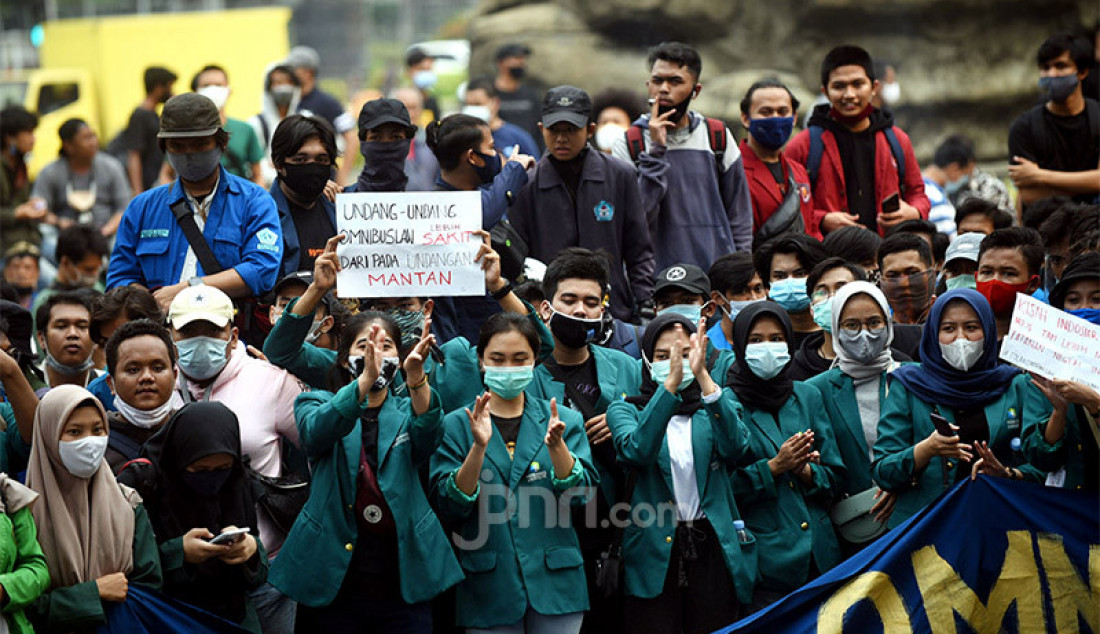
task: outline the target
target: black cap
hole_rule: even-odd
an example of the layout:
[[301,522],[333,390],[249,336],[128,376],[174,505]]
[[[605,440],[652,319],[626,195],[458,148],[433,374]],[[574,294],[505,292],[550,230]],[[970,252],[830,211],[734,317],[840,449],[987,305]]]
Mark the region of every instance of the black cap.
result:
[[277,297],[280,291],[294,284],[299,284],[308,287],[313,281],[313,275],[311,271],[305,270],[290,273],[276,283],[271,292],[273,298]]
[[406,107],[401,101],[394,99],[382,98],[366,102],[359,113],[358,126],[360,131],[373,129],[388,123],[395,123],[406,127],[409,137],[416,133],[417,127],[411,123],[410,116]]
[[583,90],[574,86],[564,85],[552,88],[545,95],[542,106],[542,126],[548,127],[563,121],[571,124],[579,128],[585,128],[590,121],[592,113],[592,105],[588,94]]
[[1062,276],[1050,293],[1050,305],[1060,309],[1064,309],[1065,298],[1071,286],[1078,281],[1089,279],[1100,279],[1100,253],[1093,251],[1088,251],[1080,254],[1073,258],[1063,271]]
[[210,136],[216,133],[222,126],[220,115],[217,107],[211,99],[201,94],[190,92],[174,96],[165,103],[160,119],[160,128],[156,138],[189,138]]
[[509,43],[503,45],[496,50],[495,60],[498,62],[504,59],[515,57],[528,57],[531,53],[531,49],[526,45],[518,43]]
[[701,268],[690,264],[678,264],[669,267],[659,273],[657,277],[654,292],[658,293],[667,288],[677,288],[709,297],[710,289],[709,278]]

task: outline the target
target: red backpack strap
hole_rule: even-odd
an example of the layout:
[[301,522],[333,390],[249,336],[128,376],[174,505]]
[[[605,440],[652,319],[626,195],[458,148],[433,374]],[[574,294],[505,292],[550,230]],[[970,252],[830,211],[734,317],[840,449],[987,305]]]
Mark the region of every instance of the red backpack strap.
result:
[[709,117],[705,119],[708,131],[707,135],[710,147],[715,158],[717,174],[720,182],[724,169],[724,156],[727,146],[726,126],[722,120]]
[[628,151],[632,162],[637,165],[638,163],[640,154],[645,150],[645,144],[643,132],[640,126],[632,125],[627,128],[625,133]]

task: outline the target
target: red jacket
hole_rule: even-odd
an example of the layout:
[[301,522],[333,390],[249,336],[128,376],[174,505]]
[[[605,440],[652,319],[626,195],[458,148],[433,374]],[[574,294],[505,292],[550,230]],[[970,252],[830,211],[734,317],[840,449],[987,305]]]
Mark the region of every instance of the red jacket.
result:
[[[819,227],[820,221],[827,213],[835,211],[848,211],[845,180],[842,163],[833,133],[826,127],[822,136],[824,148],[816,182],[813,187],[814,207],[814,227]],[[892,126],[906,159],[906,187],[902,198],[920,212],[922,218],[927,218],[931,205],[924,191],[923,179],[908,135],[896,126]],[[898,172],[889,143],[884,132],[880,130],[875,133],[875,180],[876,200],[881,201],[899,191]],[[809,130],[802,130],[786,145],[786,154],[789,159],[805,165],[809,154],[810,138]],[[884,229],[880,224],[878,228],[880,234],[884,233]]]
[[[756,155],[746,140],[742,140],[739,145],[742,155],[742,164],[750,190],[753,212],[753,229],[754,233],[760,228],[782,203],[785,193],[780,189],[767,165]],[[806,233],[820,240],[822,236],[819,229],[819,220],[815,219],[814,204],[808,175],[804,167],[781,152],[779,157],[785,173],[793,176],[800,196],[802,215]]]

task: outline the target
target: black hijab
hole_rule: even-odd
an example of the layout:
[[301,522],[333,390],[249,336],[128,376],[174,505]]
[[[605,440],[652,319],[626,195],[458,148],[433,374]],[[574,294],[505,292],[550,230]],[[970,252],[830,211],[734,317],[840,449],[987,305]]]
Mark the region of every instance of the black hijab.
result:
[[[628,397],[627,401],[633,403],[640,409],[644,408],[660,386],[654,380],[649,369],[657,341],[662,333],[675,325],[680,324],[689,336],[697,332],[697,327],[685,316],[673,313],[664,313],[653,320],[647,325],[642,337],[641,348],[646,368],[643,370],[639,396]],[[682,402],[676,413],[686,415],[693,415],[701,406],[701,390],[698,381],[694,381],[678,393]]]
[[[216,535],[226,526],[249,527],[253,536],[259,535],[256,513],[249,480],[243,462],[238,420],[234,413],[223,404],[215,402],[196,402],[184,406],[173,415],[158,434],[160,442],[147,446],[143,453],[156,467],[156,497],[145,500],[154,531],[160,543],[179,537],[193,528],[206,528]],[[242,566],[229,566],[217,558],[192,566],[192,579],[178,587],[165,586],[168,593],[238,623],[244,620],[247,588],[241,573]],[[223,453],[235,457],[229,476],[216,496],[208,497],[199,494],[184,480],[187,466],[203,457]]]
[[792,326],[786,311],[772,300],[752,303],[737,314],[732,326],[733,339],[732,348],[737,358],[727,374],[727,384],[743,404],[756,409],[761,409],[776,414],[793,392],[793,382],[790,377],[790,361],[774,378],[767,380],[762,379],[752,372],[745,359],[745,352],[750,331],[757,320],[766,316],[772,317],[780,323],[785,333],[789,353],[791,348]]

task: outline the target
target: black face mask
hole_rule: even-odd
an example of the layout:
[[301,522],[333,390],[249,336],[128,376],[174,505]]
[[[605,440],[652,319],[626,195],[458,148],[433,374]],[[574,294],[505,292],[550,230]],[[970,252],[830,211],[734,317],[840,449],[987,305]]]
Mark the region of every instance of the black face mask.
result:
[[690,103],[694,96],[691,94],[680,103],[671,106],[659,105],[657,114],[662,115],[667,112],[671,111],[675,111],[675,114],[669,119],[673,122],[679,124],[688,113]]
[[510,67],[508,70],[509,75],[514,79],[518,80],[524,78],[526,74],[526,67],[520,66],[515,67]]
[[361,142],[360,149],[365,161],[365,165],[358,179],[358,192],[383,191],[400,192],[405,190],[408,178],[404,170],[406,157],[408,156],[411,139],[389,142]]
[[590,319],[582,319],[561,313],[555,310],[549,321],[550,330],[554,336],[562,345],[570,348],[579,349],[592,342],[600,342],[605,328],[605,322],[604,318]]
[[284,165],[285,174],[281,179],[289,189],[293,191],[296,198],[305,203],[312,203],[322,194],[331,174],[331,166],[315,163],[299,164],[301,165],[288,164]]

